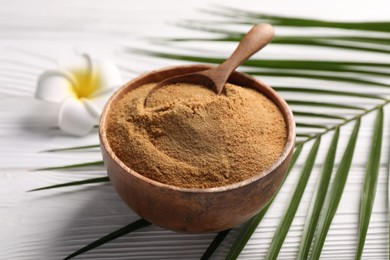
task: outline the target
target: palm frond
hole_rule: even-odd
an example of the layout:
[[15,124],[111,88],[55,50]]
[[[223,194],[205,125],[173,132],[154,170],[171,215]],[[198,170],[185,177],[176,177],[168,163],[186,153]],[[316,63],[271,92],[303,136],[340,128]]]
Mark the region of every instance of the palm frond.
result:
[[109,178],[107,177],[99,177],[97,178],[92,178],[79,181],[68,182],[54,185],[48,186],[43,187],[30,190],[28,192],[38,191],[51,189],[58,188],[73,186],[76,186],[88,184],[105,182],[109,182]]
[[353,121],[357,121],[358,119],[360,122],[360,118],[374,111],[376,111],[382,108],[386,105],[389,104],[390,100],[385,100],[384,102],[369,109],[365,109],[359,114],[357,114],[352,117],[337,124],[330,126],[325,130],[323,132],[319,132],[315,133],[310,137],[303,141],[299,142],[297,142],[297,144],[301,143],[305,143],[317,137],[318,136],[322,136],[343,126]]
[[280,222],[275,232],[272,240],[267,254],[266,259],[277,259],[279,252],[286,237],[289,229],[294,218],[303,195],[313,168],[316,158],[321,139],[317,137],[310,151],[295,188],[290,201],[287,205],[289,205],[286,211],[282,217]]
[[339,131],[338,127],[335,131],[332,141],[328,149],[328,152],[324,162],[322,172],[310,207],[305,223],[304,230],[302,236],[298,254],[297,259],[304,260],[308,258],[310,247],[318,221],[320,214],[324,201],[328,188],[332,173],[337,147],[339,136]]
[[[364,43],[373,43],[383,45],[385,40],[389,41],[390,39],[376,39],[356,37],[355,38],[351,37],[339,37],[335,36],[331,37],[317,36],[310,37],[304,36],[289,36],[277,37],[277,36],[272,40],[272,44],[286,45],[290,45],[323,47],[327,47],[350,50],[361,51],[373,52],[379,53],[390,54],[390,50],[388,50],[378,47],[372,47],[356,46],[350,45],[350,42],[354,42],[354,40],[360,40]],[[170,41],[176,42],[195,41],[222,42],[237,42],[242,38],[242,34],[232,34],[225,37],[221,37],[210,39],[195,38],[189,39],[176,38],[172,39],[165,39],[159,40],[163,42]],[[208,30],[202,31],[214,31],[216,30]]]
[[[208,42],[218,41],[237,42],[241,40],[245,32],[234,30],[228,29],[224,29],[214,26],[217,24],[210,21],[198,21],[188,20],[176,24],[178,27],[182,27],[188,29],[211,33],[221,35],[220,37],[208,38],[158,38],[155,40],[184,42],[193,41],[210,41]],[[351,36],[329,35],[324,36],[322,35],[313,35],[309,36],[305,35],[286,35],[280,36],[276,35],[273,39],[272,43],[275,44],[281,43],[284,44],[291,42],[293,44],[302,45],[297,42],[305,41],[309,42],[313,40],[318,41],[334,41],[350,43],[369,43],[379,45],[388,46],[388,44],[390,37],[366,36],[358,35],[360,36]]]
[[346,119],[345,117],[337,115],[331,114],[314,113],[312,112],[300,111],[294,110],[293,112],[295,116],[310,117],[318,118],[322,118],[335,119],[345,121]]
[[362,255],[367,232],[371,216],[374,201],[376,192],[377,181],[379,170],[381,156],[381,152],[383,125],[383,108],[381,107],[377,113],[372,140],[371,150],[368,161],[364,183],[361,199],[360,210],[360,217],[358,241],[358,245],[355,259],[361,259]]
[[324,205],[322,209],[320,218],[318,222],[317,229],[318,229],[314,237],[313,251],[312,252],[311,259],[319,259],[325,239],[331,223],[338,207],[344,189],[351,164],[359,131],[360,125],[360,118],[358,118],[356,122],[353,130],[337,171],[330,190],[325,199]]
[[362,22],[352,22],[330,21],[293,17],[284,16],[272,15],[244,10],[236,8],[232,8],[224,6],[219,6],[218,11],[214,10],[209,12],[214,14],[229,18],[233,18],[236,20],[233,22],[238,23],[236,19],[241,19],[245,22],[247,18],[251,18],[250,22],[252,23],[270,22],[276,25],[281,26],[308,27],[322,27],[326,28],[347,29],[368,31],[385,32],[390,32],[390,22],[386,21],[380,22],[370,22],[366,21]]
[[289,87],[273,86],[272,88],[277,91],[280,92],[304,93],[323,94],[335,96],[359,97],[370,99],[385,100],[387,99],[383,97],[378,95],[367,93],[359,93],[351,91],[339,91],[322,89],[314,88],[307,88],[293,87]]
[[92,162],[82,163],[78,164],[74,164],[59,166],[42,168],[34,169],[34,171],[43,171],[60,170],[65,170],[81,168],[96,166],[103,166],[105,162],[101,161],[94,161]]
[[280,72],[258,71],[251,71],[243,70],[241,71],[250,75],[259,76],[284,77],[290,77],[308,79],[322,80],[340,82],[359,84],[364,85],[373,86],[390,87],[390,85],[385,83],[375,82],[377,81],[366,80],[354,77],[342,76],[338,76],[318,74],[313,74],[297,72]]
[[[274,69],[283,69],[309,70],[345,72],[355,72],[361,74],[378,75],[377,73],[381,76],[387,76],[390,74],[386,72],[376,72],[371,70],[363,70],[364,67],[369,68],[390,68],[390,64],[376,62],[372,62],[340,60],[334,61],[320,60],[316,60],[272,59],[252,59],[244,62],[242,65],[248,67]],[[126,51],[132,53],[168,59],[203,63],[220,64],[226,59],[224,58],[208,57],[197,55],[199,56],[181,54],[174,52],[170,53],[147,50],[144,50],[132,48],[125,48]],[[361,67],[361,70],[351,69],[356,67]]]
[[80,150],[96,148],[98,148],[101,146],[98,144],[94,145],[78,146],[70,147],[60,148],[45,150],[41,151],[42,153],[47,152],[58,152],[67,151]]
[[365,108],[360,106],[344,104],[341,103],[313,101],[302,100],[290,99],[286,99],[287,103],[290,105],[302,105],[306,106],[323,107],[333,108],[344,109],[361,110],[365,110]]

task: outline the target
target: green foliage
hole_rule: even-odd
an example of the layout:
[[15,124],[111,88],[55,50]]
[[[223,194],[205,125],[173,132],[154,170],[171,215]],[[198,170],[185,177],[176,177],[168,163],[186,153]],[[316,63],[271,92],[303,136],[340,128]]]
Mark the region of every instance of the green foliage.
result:
[[368,229],[370,219],[376,192],[377,181],[379,170],[380,165],[381,151],[383,131],[383,109],[382,107],[378,110],[374,128],[374,132],[373,132],[371,149],[368,161],[362,194],[361,200],[360,211],[359,235],[358,246],[356,254],[356,259],[361,259],[362,254],[367,231]]
[[293,193],[291,199],[288,204],[288,208],[282,217],[280,222],[274,234],[266,259],[277,259],[280,250],[287,235],[289,229],[294,218],[304,192],[315,162],[319,146],[320,146],[320,137],[317,137],[315,142],[312,147],[307,157],[305,164],[302,169],[300,176]]
[[36,169],[33,171],[44,171],[61,170],[67,170],[83,168],[88,167],[99,166],[103,166],[105,162],[101,161],[92,161],[94,162],[89,162],[85,163],[75,164],[59,166],[43,168]]
[[324,243],[331,223],[338,207],[347,179],[347,178],[351,165],[355,148],[360,126],[360,117],[356,121],[356,122],[347,146],[345,150],[332,184],[330,190],[326,195],[325,200],[317,226],[317,233],[314,238],[313,251],[310,259],[319,259],[322,249]]
[[340,129],[336,128],[331,144],[329,146],[327,155],[323,165],[322,173],[318,181],[318,184],[305,222],[306,223],[304,229],[302,236],[298,255],[297,259],[301,259],[303,260],[307,259],[309,254],[310,246],[312,242],[315,230],[320,214],[327,192],[333,169],[339,136],[339,130]]
[[88,184],[97,183],[108,182],[110,178],[106,177],[98,177],[96,178],[92,178],[79,181],[76,181],[70,182],[54,185],[48,186],[30,190],[28,192],[44,190],[52,189],[57,188],[67,187],[72,186],[76,186]]

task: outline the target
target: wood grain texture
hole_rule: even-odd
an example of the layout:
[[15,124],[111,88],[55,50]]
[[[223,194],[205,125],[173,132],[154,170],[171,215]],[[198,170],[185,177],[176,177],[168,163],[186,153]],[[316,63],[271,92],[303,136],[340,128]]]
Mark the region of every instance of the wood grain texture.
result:
[[[88,243],[137,219],[136,215],[119,199],[111,185],[93,185],[32,193],[25,193],[30,189],[62,182],[80,180],[104,175],[105,171],[67,172],[29,172],[35,168],[98,160],[102,157],[98,151],[44,154],[38,151],[54,148],[98,143],[97,131],[81,139],[64,135],[49,125],[49,117],[55,117],[55,112],[33,98],[37,76],[46,69],[54,67],[57,59],[67,55],[87,50],[94,56],[108,56],[118,64],[125,82],[143,72],[169,65],[178,65],[175,61],[144,57],[124,50],[129,47],[165,50],[167,46],[150,43],[141,37],[173,36],[190,37],[200,36],[209,37],[207,33],[186,30],[171,24],[189,18],[219,20],[198,10],[211,5],[207,0],[189,1],[167,0],[162,2],[146,0],[135,3],[124,0],[97,1],[0,0],[0,222],[0,259],[60,259]],[[116,240],[77,259],[198,259],[213,239],[214,234],[198,235],[178,234],[153,226]],[[369,148],[373,115],[367,115],[363,120],[354,160],[340,204],[323,249],[322,259],[353,259],[357,243],[358,207],[366,160],[366,152]],[[388,20],[389,1],[349,1],[313,2],[306,0],[299,0],[289,3],[279,0],[273,1],[257,0],[237,1],[230,0],[223,4],[275,14],[293,15],[342,20]],[[362,259],[388,259],[387,224],[387,165],[382,160],[378,178],[377,194]],[[300,160],[254,235],[241,255],[241,259],[264,259],[274,232],[290,195],[303,162]],[[390,63],[390,59],[387,55],[340,50],[323,50],[312,47],[270,46],[262,51],[261,57],[335,60],[341,58],[353,61],[359,60]],[[280,259],[295,259],[305,218],[317,177],[320,172],[320,165],[316,165],[290,231],[279,255]],[[177,53],[228,56],[236,46],[228,44],[204,46],[200,43],[182,43],[186,50]],[[314,83],[330,89],[347,89],[350,85],[316,80],[303,79],[298,83],[304,87]],[[234,229],[215,254],[215,259],[223,259],[239,230]],[[277,32],[300,35],[322,32],[340,34],[322,29],[277,29]],[[390,125],[389,118],[385,118],[383,151],[383,159],[389,155]],[[271,85],[293,86],[298,82],[262,75],[261,79]],[[341,131],[339,151],[344,150],[351,126],[347,126]],[[327,148],[318,152],[318,160],[324,159]],[[354,91],[366,91],[367,85],[355,86]],[[294,93],[281,93],[286,98],[294,99]],[[372,93],[384,93],[384,89],[372,88]],[[322,143],[329,143],[329,137],[324,135]],[[309,123],[324,123],[322,118]],[[373,103],[357,103],[363,106],[368,106]],[[322,113],[319,107],[311,111]],[[359,35],[352,30],[348,35]],[[308,99],[313,99],[317,96],[307,95]],[[308,153],[306,148],[301,157]],[[385,114],[390,112],[387,106]]]

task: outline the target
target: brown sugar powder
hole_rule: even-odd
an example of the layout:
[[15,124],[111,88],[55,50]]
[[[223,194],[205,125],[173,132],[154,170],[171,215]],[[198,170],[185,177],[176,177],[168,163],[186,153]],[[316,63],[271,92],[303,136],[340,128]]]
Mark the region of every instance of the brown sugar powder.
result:
[[152,94],[148,99],[148,106],[144,106],[145,98],[155,84],[147,84],[131,91],[118,101],[108,115],[108,123],[107,136],[112,149],[120,160],[136,172],[159,182],[180,187],[193,188],[206,188],[222,186],[242,181],[251,177],[269,168],[281,154],[286,142],[286,124],[281,113],[274,103],[256,90],[230,84],[226,84],[223,94],[218,96],[210,89],[200,86],[180,83],[180,84],[163,87]]

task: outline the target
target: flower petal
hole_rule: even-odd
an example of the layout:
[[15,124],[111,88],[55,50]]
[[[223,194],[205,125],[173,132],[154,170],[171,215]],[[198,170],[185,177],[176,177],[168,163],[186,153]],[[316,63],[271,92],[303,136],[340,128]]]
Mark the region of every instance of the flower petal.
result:
[[103,108],[111,95],[114,91],[110,91],[112,92],[107,92],[98,96],[92,97],[87,100],[85,100],[85,105],[89,107],[89,109],[93,110],[99,117],[102,112]]
[[77,99],[73,97],[69,97],[64,100],[60,107],[59,114],[58,124],[61,130],[67,133],[74,135],[81,136],[85,135],[92,130],[94,126],[98,123],[98,117],[93,113],[87,107],[82,100]]
[[91,101],[90,99],[83,99],[83,102],[86,107],[91,114],[97,118],[99,118],[102,111],[99,107],[92,102]]
[[83,71],[88,70],[91,74],[93,70],[91,57],[87,54],[83,54],[81,55],[71,55],[66,58],[67,59],[62,59],[58,61],[58,66],[61,70],[70,71],[68,72],[77,71]]
[[45,72],[39,77],[36,90],[35,97],[42,100],[58,103],[64,100],[68,96],[72,95],[73,84],[74,84],[72,77],[69,73],[59,70],[51,70]]
[[106,61],[102,61],[94,63],[95,74],[96,73],[97,73],[99,80],[99,86],[98,91],[93,95],[97,96],[107,92],[111,92],[113,88],[120,87],[123,83],[119,70],[115,64],[115,63],[112,62],[107,60]]

